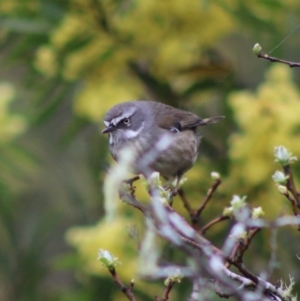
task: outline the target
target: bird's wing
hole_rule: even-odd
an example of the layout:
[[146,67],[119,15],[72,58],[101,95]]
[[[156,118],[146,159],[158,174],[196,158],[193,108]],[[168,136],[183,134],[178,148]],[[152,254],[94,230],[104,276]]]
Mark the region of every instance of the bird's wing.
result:
[[196,116],[197,118],[198,119],[193,118],[195,119],[190,118],[189,120],[188,118],[183,120],[181,123],[183,129],[187,129],[196,127],[206,125],[213,123],[215,123],[224,118],[226,117],[224,116],[218,116],[207,118],[202,119]]
[[179,131],[189,129],[208,124],[217,122],[225,117],[224,116],[220,116],[202,119],[195,115],[189,112],[184,111],[177,109],[165,107],[164,110],[160,110],[156,115],[156,121],[159,127],[168,130],[175,128]]

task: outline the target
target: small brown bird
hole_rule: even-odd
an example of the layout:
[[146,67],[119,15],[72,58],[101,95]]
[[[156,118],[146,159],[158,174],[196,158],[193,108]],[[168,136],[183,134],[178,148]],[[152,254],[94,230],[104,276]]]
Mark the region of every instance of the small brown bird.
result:
[[175,108],[158,102],[140,100],[121,103],[111,108],[107,113],[104,120],[106,127],[101,133],[109,133],[109,146],[112,157],[118,162],[120,158],[120,152],[127,147],[132,147],[135,155],[132,168],[133,173],[142,174],[147,178],[152,171],[158,171],[166,180],[177,179],[177,183],[174,191],[176,195],[179,182],[182,175],[190,169],[194,164],[198,155],[198,149],[200,142],[200,136],[197,131],[197,127],[217,122],[225,117],[223,116],[202,119],[192,113]]

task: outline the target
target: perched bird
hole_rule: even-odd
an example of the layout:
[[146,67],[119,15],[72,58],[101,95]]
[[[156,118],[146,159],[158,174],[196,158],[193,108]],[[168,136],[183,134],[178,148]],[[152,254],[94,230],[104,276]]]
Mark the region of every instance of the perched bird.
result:
[[120,103],[112,108],[107,112],[104,121],[106,128],[101,132],[109,135],[109,147],[112,157],[118,162],[120,158],[120,152],[127,147],[132,147],[134,157],[135,155],[131,172],[138,174],[143,174],[147,178],[152,171],[156,171],[167,180],[177,179],[176,185],[174,190],[176,195],[179,182],[182,175],[192,167],[197,159],[200,140],[200,136],[197,131],[197,127],[217,122],[225,117],[221,116],[202,119],[195,115],[187,111],[182,110],[154,101],[139,100]]

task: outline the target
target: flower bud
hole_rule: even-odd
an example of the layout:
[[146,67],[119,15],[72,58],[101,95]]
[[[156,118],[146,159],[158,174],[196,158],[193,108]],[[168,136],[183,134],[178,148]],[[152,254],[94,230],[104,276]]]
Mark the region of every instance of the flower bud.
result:
[[233,208],[231,207],[226,207],[223,211],[222,215],[225,217],[231,217],[233,212]]
[[277,185],[277,186],[279,193],[283,194],[284,195],[288,193],[287,187],[283,185]]
[[164,285],[167,286],[171,283],[169,282],[175,282],[180,283],[182,278],[183,278],[183,274],[182,276],[180,269],[177,269],[164,281]]
[[256,43],[253,48],[252,51],[253,51],[255,55],[257,55],[261,54],[262,48],[260,45],[261,44]]
[[257,208],[253,208],[252,213],[252,217],[253,219],[257,219],[262,217],[266,214],[265,213],[262,208],[263,207],[255,207]]
[[275,147],[274,153],[275,157],[275,162],[279,162],[282,166],[286,166],[293,163],[297,160],[297,157],[293,156],[292,157],[292,153],[288,151],[288,149],[282,146],[277,146],[279,147]]
[[219,180],[220,178],[220,174],[217,172],[211,172],[211,178],[214,180]]
[[115,265],[121,264],[117,257],[113,256],[110,252],[106,250],[100,249],[98,252],[98,256],[97,260],[99,260],[103,266],[108,268],[109,269],[113,269],[117,266]]
[[289,177],[290,176],[286,176],[283,172],[280,171],[276,171],[272,176],[274,182],[278,184],[286,184],[287,180]]
[[246,196],[241,197],[237,195],[234,195],[230,203],[233,208],[234,211],[236,211],[243,207],[245,205],[246,197]]

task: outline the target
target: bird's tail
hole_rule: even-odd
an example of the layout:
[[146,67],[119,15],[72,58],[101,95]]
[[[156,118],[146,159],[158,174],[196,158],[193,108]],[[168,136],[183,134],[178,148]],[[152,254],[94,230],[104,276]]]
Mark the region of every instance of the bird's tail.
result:
[[213,123],[215,123],[226,117],[224,116],[215,116],[217,117],[212,117],[203,119],[199,122],[198,126],[201,126]]

